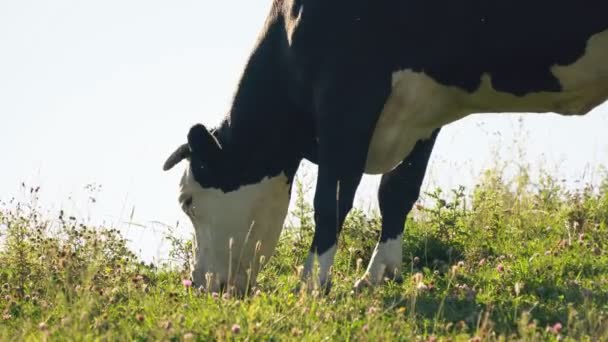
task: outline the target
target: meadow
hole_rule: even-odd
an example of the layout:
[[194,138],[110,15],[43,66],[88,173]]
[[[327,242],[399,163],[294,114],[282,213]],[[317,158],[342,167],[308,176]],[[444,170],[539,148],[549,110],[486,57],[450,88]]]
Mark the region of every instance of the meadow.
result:
[[396,341],[600,341],[608,339],[608,176],[595,185],[580,184],[576,189],[567,188],[562,181],[543,171],[533,178],[525,167],[509,177],[499,165],[482,173],[475,188],[438,189],[425,193],[408,218],[404,239],[403,282],[386,281],[385,286],[354,293],[351,286],[363,273],[380,232],[379,215],[354,209],[345,224],[333,273],[333,287],[330,293],[297,291],[299,266],[304,262],[313,231],[312,207],[305,199],[306,185],[299,181],[293,189],[297,200],[276,252],[263,269],[258,284],[244,299],[220,293],[208,293],[192,287],[188,279],[188,259],[191,255],[191,242],[168,233],[172,263],[156,265],[140,262],[116,228],[88,226],[68,213],[43,214],[35,199],[40,189],[28,188],[33,200],[23,203],[12,201],[0,204],[0,340],[199,341],[217,340]]

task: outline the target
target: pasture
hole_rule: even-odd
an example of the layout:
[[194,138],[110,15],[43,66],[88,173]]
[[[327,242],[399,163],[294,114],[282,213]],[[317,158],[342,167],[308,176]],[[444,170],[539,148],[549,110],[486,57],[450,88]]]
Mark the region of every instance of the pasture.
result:
[[27,203],[2,203],[0,213],[0,312],[0,340],[121,340],[154,341],[262,340],[453,341],[548,340],[600,341],[608,338],[608,177],[595,186],[581,184],[577,190],[566,190],[561,181],[544,172],[533,179],[524,167],[514,177],[507,177],[498,166],[481,175],[475,189],[439,189],[423,194],[424,204],[417,205],[408,219],[404,239],[404,282],[389,281],[382,287],[353,294],[352,285],[364,270],[380,231],[378,215],[353,209],[346,222],[333,271],[333,289],[327,296],[316,290],[296,292],[299,268],[306,256],[313,232],[312,208],[305,198],[306,185],[298,182],[292,193],[298,197],[289,229],[284,230],[276,253],[263,269],[257,285],[246,298],[236,298],[227,294],[203,293],[192,287],[187,279],[187,260],[191,255],[188,241],[169,236],[172,264],[151,265],[139,261],[117,229],[87,226],[68,213],[45,213],[35,203],[36,192],[45,190],[31,188],[32,201]]

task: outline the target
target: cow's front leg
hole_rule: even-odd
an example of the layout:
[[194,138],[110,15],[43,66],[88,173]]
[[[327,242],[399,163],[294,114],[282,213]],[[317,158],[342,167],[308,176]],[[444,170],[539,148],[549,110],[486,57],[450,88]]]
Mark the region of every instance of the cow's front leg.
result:
[[382,229],[380,239],[376,246],[364,276],[355,283],[355,289],[359,290],[365,286],[379,284],[386,277],[400,281],[402,269],[402,239],[405,222],[407,215],[411,210],[413,205],[419,196],[420,190],[435,141],[440,129],[436,129],[428,140],[419,141],[405,160],[397,167],[390,172],[382,176],[378,194],[379,205],[382,217]]
[[[381,80],[375,78],[361,81],[356,84],[332,84],[321,92],[321,97],[318,101],[317,125],[318,143],[318,175],[314,201],[315,219],[315,231],[312,243],[302,276],[304,281],[312,281],[329,291],[330,281],[329,274],[338,245],[338,237],[344,221],[352,206],[355,194],[363,174],[369,146],[377,118],[390,92],[390,77]],[[316,259],[318,263],[318,272],[314,272]]]
[[[330,166],[320,166],[314,202],[316,227],[308,258],[304,266],[304,279],[310,281],[312,276],[318,278],[319,286],[329,289],[329,272],[332,265],[337,248],[338,238],[345,218],[352,206],[355,193],[362,176],[361,171],[338,175]],[[315,259],[318,263],[318,274],[313,274]]]

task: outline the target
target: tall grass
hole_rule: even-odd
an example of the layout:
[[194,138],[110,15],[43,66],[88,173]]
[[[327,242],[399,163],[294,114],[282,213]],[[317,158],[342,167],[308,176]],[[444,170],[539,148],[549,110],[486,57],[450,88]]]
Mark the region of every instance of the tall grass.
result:
[[347,218],[333,269],[334,286],[328,295],[312,292],[292,292],[298,281],[298,266],[304,262],[313,232],[313,209],[305,199],[308,186],[299,181],[294,188],[295,206],[275,254],[259,276],[257,287],[250,296],[239,298],[198,291],[186,281],[192,242],[167,234],[175,267],[148,265],[137,259],[117,230],[89,226],[61,211],[54,217],[42,217],[35,201],[39,189],[29,189],[33,199],[28,203],[3,203],[0,212],[0,340],[245,340],[445,340],[577,340],[599,341],[608,339],[608,177],[600,185],[571,190],[546,172],[533,180],[527,167],[508,178],[499,166],[485,171],[473,189],[437,189],[425,194],[408,219],[404,236],[404,282],[400,284],[388,280],[384,286],[355,294],[350,287],[362,274],[380,233],[380,219],[377,214],[355,209]]

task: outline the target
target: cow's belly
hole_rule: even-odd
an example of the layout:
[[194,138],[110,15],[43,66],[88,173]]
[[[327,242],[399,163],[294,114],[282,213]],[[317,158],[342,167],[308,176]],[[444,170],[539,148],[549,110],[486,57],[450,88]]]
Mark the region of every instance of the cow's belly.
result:
[[441,85],[422,73],[417,73],[407,70],[394,72],[392,79],[392,91],[378,119],[368,151],[365,173],[370,174],[380,174],[388,172],[397,166],[411,152],[417,141],[429,138],[434,129],[461,117],[455,107],[447,111],[454,97],[453,89]]
[[585,54],[574,63],[566,66],[553,66],[552,72],[563,87],[561,92],[536,92],[521,96],[497,91],[492,87],[491,76],[487,74],[482,75],[480,87],[473,93],[466,92],[459,88],[438,83],[423,73],[404,70],[392,73],[392,91],[379,117],[369,146],[365,172],[369,174],[381,174],[392,170],[411,152],[417,141],[428,138],[435,129],[473,113],[523,112],[536,113],[552,112],[565,115],[578,115],[585,114],[604,102],[608,97],[608,39],[608,31],[604,31],[591,37],[588,42]]

